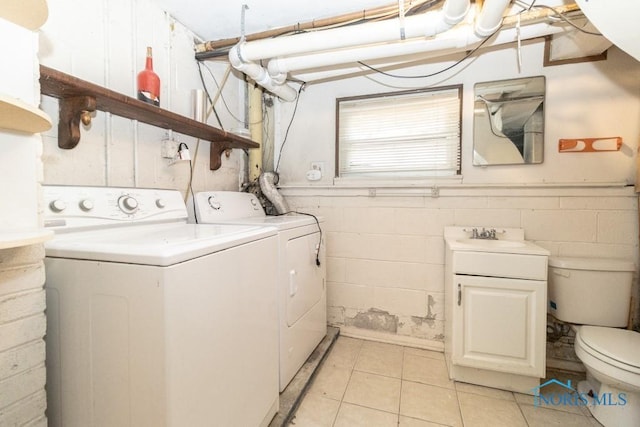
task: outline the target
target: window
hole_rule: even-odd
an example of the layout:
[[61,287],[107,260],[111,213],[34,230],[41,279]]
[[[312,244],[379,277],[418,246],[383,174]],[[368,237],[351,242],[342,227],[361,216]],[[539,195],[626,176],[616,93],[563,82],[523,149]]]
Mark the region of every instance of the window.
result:
[[361,97],[342,98],[337,100],[337,139],[336,156],[337,174],[341,177],[375,177],[379,178],[452,176],[460,173],[461,95],[461,85],[431,90],[412,91]]

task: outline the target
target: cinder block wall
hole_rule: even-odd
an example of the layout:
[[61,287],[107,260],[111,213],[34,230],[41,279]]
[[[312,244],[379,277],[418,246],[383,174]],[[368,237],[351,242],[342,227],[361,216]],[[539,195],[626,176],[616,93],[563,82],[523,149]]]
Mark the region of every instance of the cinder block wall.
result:
[[[445,226],[522,227],[525,231],[525,237],[548,249],[552,256],[621,258],[638,261],[637,197],[632,187],[604,188],[575,186],[571,188],[537,188],[469,189],[441,188],[438,198],[420,194],[420,190],[378,189],[374,197],[370,197],[367,189],[318,189],[286,188],[282,190],[293,209],[320,214],[325,218],[324,228],[327,251],[327,298],[329,322],[345,334],[419,346],[437,350],[442,349],[444,336],[444,248],[443,231]],[[576,361],[569,344],[550,333],[549,357]],[[633,288],[635,320],[637,325],[639,292],[637,278]]]
[[40,244],[16,248],[0,250],[0,426],[47,426],[47,420],[45,416],[46,402],[45,384],[46,380],[44,335],[46,330],[44,278],[44,247]]

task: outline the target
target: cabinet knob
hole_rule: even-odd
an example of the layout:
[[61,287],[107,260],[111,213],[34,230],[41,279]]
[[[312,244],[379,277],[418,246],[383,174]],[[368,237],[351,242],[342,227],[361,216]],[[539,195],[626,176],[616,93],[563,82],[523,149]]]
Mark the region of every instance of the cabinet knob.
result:
[[458,306],[462,305],[461,304],[462,295],[461,290],[461,285],[459,282],[458,286],[457,303]]

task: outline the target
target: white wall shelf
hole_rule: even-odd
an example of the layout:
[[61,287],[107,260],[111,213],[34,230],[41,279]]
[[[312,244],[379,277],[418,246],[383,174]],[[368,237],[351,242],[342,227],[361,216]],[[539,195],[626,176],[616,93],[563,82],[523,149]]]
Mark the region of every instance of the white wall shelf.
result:
[[0,230],[0,250],[38,244],[46,241],[53,237],[53,231],[44,229],[33,229],[29,230],[23,230],[13,231]]
[[0,93],[0,128],[7,130],[11,130],[29,133],[37,133],[45,131],[52,127],[52,122],[49,116],[38,108],[16,98]]
[[0,0],[0,17],[30,30],[36,30],[44,24],[48,17],[48,8],[46,0],[23,0],[19,1],[11,0]]

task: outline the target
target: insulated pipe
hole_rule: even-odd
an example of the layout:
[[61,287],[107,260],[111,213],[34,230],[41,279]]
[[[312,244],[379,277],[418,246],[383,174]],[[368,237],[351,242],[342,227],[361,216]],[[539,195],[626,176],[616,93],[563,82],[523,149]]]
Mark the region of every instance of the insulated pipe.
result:
[[480,12],[475,21],[475,34],[479,37],[484,38],[489,36],[495,32],[501,25],[504,12],[510,3],[510,0],[486,0]]
[[[259,40],[239,43],[233,48],[238,50],[237,56],[246,62],[268,58],[349,47],[396,40],[400,39],[401,20],[397,19],[387,20],[312,32],[286,37]],[[445,4],[441,10],[410,16],[404,18],[404,31],[406,38],[425,37],[430,37],[447,30],[463,19],[470,6],[470,0],[446,0]]]

